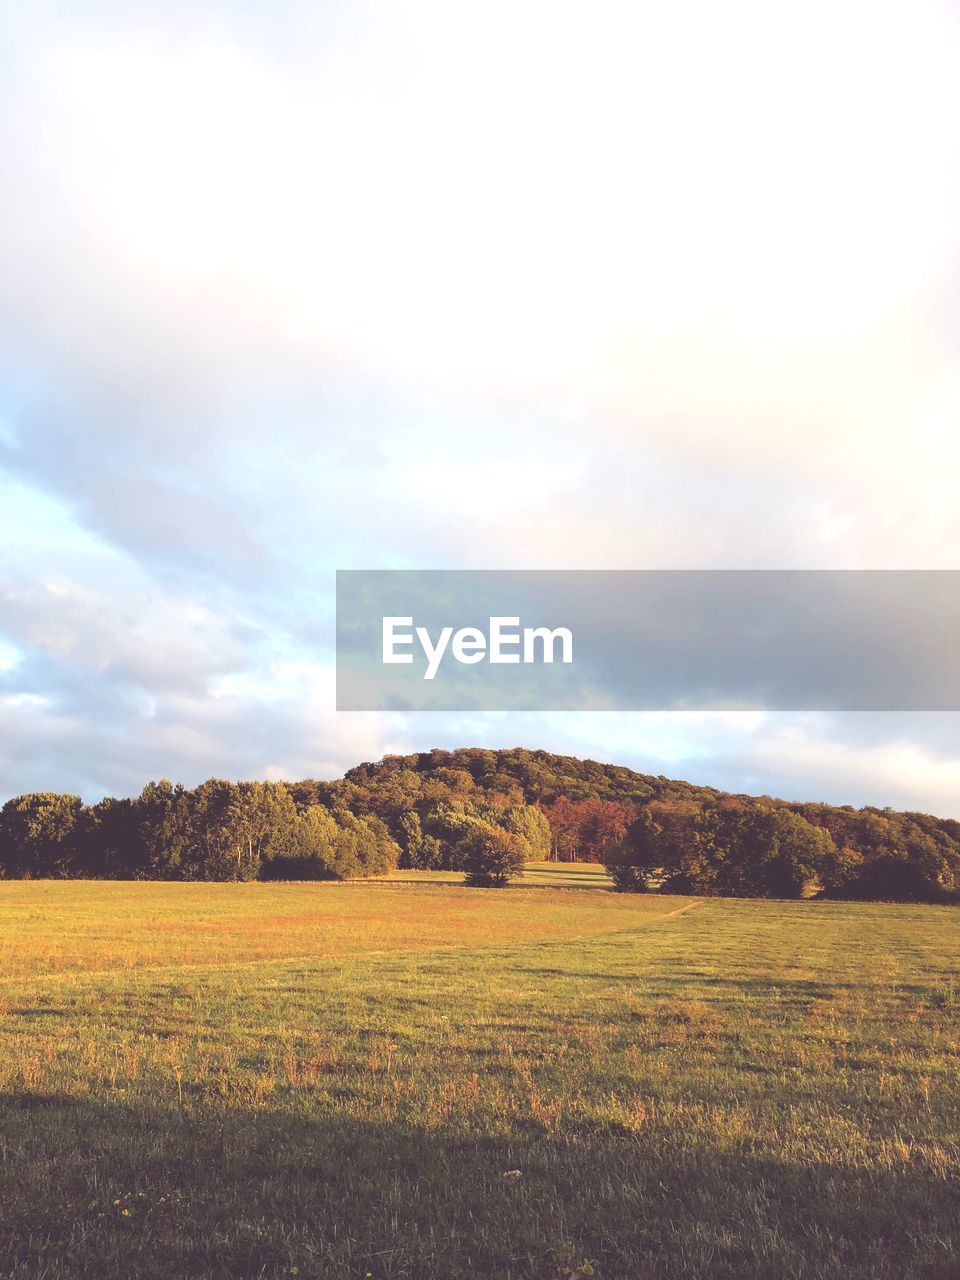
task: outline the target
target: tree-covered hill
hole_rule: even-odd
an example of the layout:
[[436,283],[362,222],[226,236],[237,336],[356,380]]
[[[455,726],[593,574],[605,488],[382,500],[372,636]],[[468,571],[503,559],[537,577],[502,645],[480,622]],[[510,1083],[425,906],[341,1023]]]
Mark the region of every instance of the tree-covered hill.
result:
[[[492,750],[470,748],[397,756],[357,766],[324,791],[356,811],[380,815],[403,845],[405,815],[414,814],[429,827],[438,811],[488,804],[533,806],[548,818],[551,857],[606,861],[623,887],[644,888],[666,885],[675,890],[779,897],[806,894],[909,900],[953,900],[960,895],[960,822],[921,813],[784,801],[771,797],[734,794],[617,765],[523,749]],[[417,848],[404,844],[406,860],[417,866]],[[617,874],[631,867],[637,874]]]
[[108,799],[87,807],[75,796],[39,792],[14,798],[0,809],[0,875],[186,879],[331,878],[382,874],[395,866],[466,871],[481,883],[508,879],[525,859],[605,861],[620,888],[769,897],[824,896],[936,901],[960,901],[960,823],[923,814],[736,795],[619,766],[532,750],[466,748],[389,757],[354,767],[337,781],[306,780],[286,784],[211,780],[192,790],[163,781],[148,784],[137,799]]

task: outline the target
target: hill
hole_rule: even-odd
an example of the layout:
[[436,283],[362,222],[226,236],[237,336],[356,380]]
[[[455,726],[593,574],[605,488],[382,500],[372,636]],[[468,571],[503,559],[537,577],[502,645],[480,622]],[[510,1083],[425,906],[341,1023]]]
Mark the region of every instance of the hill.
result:
[[[768,796],[748,796],[594,761],[534,750],[466,748],[387,757],[351,768],[340,783],[296,783],[294,793],[382,818],[402,847],[401,861],[410,866],[450,866],[450,822],[466,812],[501,812],[527,805],[546,816],[549,828],[547,855],[564,860],[608,860],[612,846],[628,843],[627,854],[675,891],[785,897],[821,892],[834,897],[948,900],[960,892],[960,821],[882,808],[789,802]],[[437,842],[423,848],[423,835]]]
[[307,780],[289,783],[232,782],[214,778],[191,790],[165,781],[149,783],[137,799],[108,799],[87,807],[75,796],[39,792],[9,800],[0,812],[0,873],[6,877],[74,877],[225,880],[349,878],[382,874],[395,866],[428,870],[462,870],[467,849],[481,843],[509,845],[514,860],[604,861],[620,888],[734,896],[879,898],[909,901],[953,901],[960,898],[960,822],[922,813],[785,801],[771,797],[736,794],[613,765],[540,751],[466,748],[395,756],[357,765],[336,781]]

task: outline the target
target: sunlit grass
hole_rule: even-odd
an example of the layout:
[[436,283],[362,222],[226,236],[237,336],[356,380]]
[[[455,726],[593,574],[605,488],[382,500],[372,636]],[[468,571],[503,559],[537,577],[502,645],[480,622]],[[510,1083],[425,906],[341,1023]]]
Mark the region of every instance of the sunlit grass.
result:
[[[0,987],[0,1273],[5,1277],[312,1277],[429,1280],[725,1277],[729,1280],[956,1278],[960,1116],[960,910],[903,906],[711,901],[674,916],[683,902],[582,890],[483,891],[410,883],[342,886],[97,886],[1,885],[4,948],[15,946],[22,972]],[[188,935],[192,967],[178,969],[180,936],[146,929],[155,922],[231,926]],[[43,978],[57,931],[76,968],[68,979]],[[114,975],[101,974],[105,944],[131,949],[136,959]],[[270,964],[245,964],[245,949],[272,948]],[[312,929],[324,937],[301,954]]]
[[684,905],[688,899],[614,895],[601,867],[571,873],[578,883],[608,891],[566,893],[562,873],[536,868],[520,884],[538,889],[529,895],[464,887],[462,873],[407,872],[387,881],[285,884],[268,883],[228,884],[146,882],[133,885],[121,882],[13,881],[0,883],[0,982],[23,977],[166,966],[242,963],[337,956],[372,951],[416,951],[545,940],[633,928]]
[[[613,881],[603,866],[597,863],[540,861],[527,863],[523,878],[513,883],[513,887],[535,887],[612,889]],[[456,884],[462,882],[464,876],[458,872],[397,870],[391,874],[390,880],[395,882]]]

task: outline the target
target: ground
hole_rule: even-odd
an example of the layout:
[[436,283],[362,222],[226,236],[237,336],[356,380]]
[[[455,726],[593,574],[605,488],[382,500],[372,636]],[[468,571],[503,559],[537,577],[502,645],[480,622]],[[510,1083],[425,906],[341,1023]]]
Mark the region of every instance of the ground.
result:
[[451,876],[407,872],[390,881],[335,885],[210,885],[0,882],[0,1277],[21,1280],[248,1277],[371,1280],[582,1280],[792,1280],[955,1280],[960,1274],[960,909],[917,906],[683,899],[611,894],[600,868],[537,866],[516,889],[467,890]]

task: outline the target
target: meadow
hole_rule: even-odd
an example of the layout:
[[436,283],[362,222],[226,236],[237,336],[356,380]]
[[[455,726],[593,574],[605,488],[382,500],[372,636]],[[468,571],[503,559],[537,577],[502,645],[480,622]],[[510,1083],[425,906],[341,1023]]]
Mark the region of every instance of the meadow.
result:
[[454,874],[405,872],[385,881],[338,884],[211,884],[0,881],[0,1274],[5,1280],[307,1278],[314,1280],[692,1280],[957,1279],[960,1270],[960,909],[952,907],[681,898],[612,894],[599,867],[540,865],[509,890],[465,889]]

